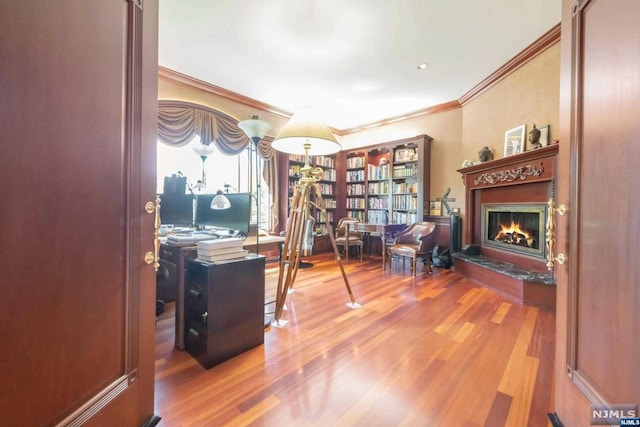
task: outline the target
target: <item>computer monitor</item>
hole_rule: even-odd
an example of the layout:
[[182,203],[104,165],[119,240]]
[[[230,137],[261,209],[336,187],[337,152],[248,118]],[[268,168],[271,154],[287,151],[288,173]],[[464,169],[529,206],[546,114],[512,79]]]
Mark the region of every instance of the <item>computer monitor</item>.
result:
[[194,221],[193,217],[194,211],[194,196],[190,194],[165,194],[159,194],[161,200],[160,205],[160,219],[162,225],[187,226],[192,226]]
[[196,200],[195,225],[199,226],[210,226],[233,230],[241,235],[247,235],[249,231],[251,211],[251,193],[230,193],[224,195],[230,200],[231,208],[220,210],[210,209],[211,202],[216,194],[197,195]]

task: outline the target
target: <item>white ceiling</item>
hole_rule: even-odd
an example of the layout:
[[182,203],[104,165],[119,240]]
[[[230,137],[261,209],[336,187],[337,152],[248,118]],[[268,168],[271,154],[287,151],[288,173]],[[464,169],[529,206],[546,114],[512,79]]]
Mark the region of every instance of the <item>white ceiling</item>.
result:
[[[561,18],[561,0],[196,0],[160,0],[159,47],[159,65],[291,112],[302,106],[309,106],[317,110],[329,125],[339,129],[346,129],[419,110],[435,105],[456,100],[558,23]],[[429,66],[424,70],[418,70],[417,65],[425,61]]]

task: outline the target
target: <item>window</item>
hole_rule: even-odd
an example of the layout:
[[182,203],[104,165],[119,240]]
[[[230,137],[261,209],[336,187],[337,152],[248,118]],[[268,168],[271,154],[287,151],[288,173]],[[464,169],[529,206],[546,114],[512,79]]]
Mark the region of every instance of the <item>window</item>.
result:
[[[245,150],[236,155],[227,155],[216,149],[214,153],[205,159],[204,166],[204,171],[206,179],[206,187],[200,191],[196,185],[203,177],[203,161],[193,149],[191,144],[200,142],[197,135],[190,144],[179,147],[170,146],[158,141],[157,146],[157,193],[163,193],[164,177],[180,173],[187,178],[187,186],[196,193],[214,193],[219,190],[231,192],[256,192],[255,171],[249,172],[249,150]],[[271,204],[268,185],[261,176],[260,215],[260,226],[264,229],[271,229],[269,210]],[[252,222],[256,222],[255,204],[252,204]],[[264,170],[264,162],[260,157],[261,171]]]

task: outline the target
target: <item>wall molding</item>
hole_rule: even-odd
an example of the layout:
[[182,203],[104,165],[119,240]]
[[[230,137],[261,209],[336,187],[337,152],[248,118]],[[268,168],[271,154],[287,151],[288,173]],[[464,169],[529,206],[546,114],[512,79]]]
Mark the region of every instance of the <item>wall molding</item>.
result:
[[243,105],[289,119],[294,114],[288,111],[237,93],[178,72],[162,66],[158,66],[158,75],[174,82],[195,88],[214,95],[222,97]]
[[464,106],[482,93],[521,67],[534,58],[559,41],[561,34],[561,25],[557,24],[526,48],[474,87],[460,98],[457,101]]
[[457,101],[451,101],[444,103],[422,109],[409,113],[389,118],[363,125],[338,131],[337,134],[342,135],[350,134],[369,129],[383,126],[402,121],[428,115],[440,113],[451,110],[456,109],[461,107],[461,104]]
[[[559,23],[544,34],[510,60],[467,92],[459,99],[432,106],[409,113],[346,129],[331,128],[335,135],[342,136],[415,118],[444,112],[462,107],[540,54],[560,40],[561,34],[561,27]],[[200,80],[159,65],[157,74],[163,78],[228,99],[239,104],[289,119],[293,113],[277,107]]]

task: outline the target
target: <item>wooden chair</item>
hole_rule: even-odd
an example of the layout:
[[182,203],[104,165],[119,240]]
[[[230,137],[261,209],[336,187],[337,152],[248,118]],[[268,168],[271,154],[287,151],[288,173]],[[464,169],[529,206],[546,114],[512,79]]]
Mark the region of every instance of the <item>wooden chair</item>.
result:
[[354,246],[358,248],[361,262],[363,258],[363,238],[362,233],[353,231],[350,230],[350,224],[361,222],[358,220],[350,217],[346,217],[340,219],[336,228],[335,241],[338,248],[343,247],[345,251],[345,256],[346,262],[348,262],[349,256],[349,248]]
[[416,276],[416,266],[418,258],[425,258],[425,263],[429,269],[429,273],[433,273],[430,260],[430,254],[436,234],[436,223],[432,222],[418,222],[411,225],[405,230],[397,234],[393,243],[387,247],[387,257],[389,260],[389,267],[391,268],[392,259],[394,256],[407,257],[411,258],[411,268],[414,276]]

